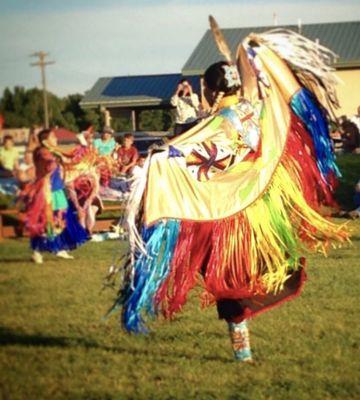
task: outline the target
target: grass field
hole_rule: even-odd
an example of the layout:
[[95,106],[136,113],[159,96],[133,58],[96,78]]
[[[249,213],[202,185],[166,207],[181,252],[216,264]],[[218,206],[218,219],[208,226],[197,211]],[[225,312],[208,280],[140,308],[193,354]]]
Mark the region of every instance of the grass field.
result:
[[252,342],[257,365],[242,365],[233,361],[225,323],[218,320],[214,307],[199,312],[198,293],[194,293],[182,314],[172,322],[157,321],[152,325],[152,333],[147,336],[132,336],[120,331],[116,316],[102,320],[114,294],[110,291],[100,292],[102,280],[115,252],[125,245],[117,242],[90,243],[75,251],[76,261],[63,261],[49,255],[44,266],[33,265],[29,261],[30,252],[26,240],[8,240],[0,244],[0,313],[1,317],[0,338],[0,398],[5,399],[275,399],[360,399],[359,328],[359,286],[360,222],[349,223],[354,231],[353,245],[332,251],[326,259],[319,256],[309,257],[309,280],[301,297],[251,321]]
[[[49,255],[44,265],[38,266],[29,262],[30,252],[26,239],[0,242],[0,399],[185,399],[214,399],[295,400],[360,399],[359,315],[360,221],[353,221],[349,224],[353,231],[353,245],[330,251],[328,258],[313,256],[309,257],[308,281],[301,297],[254,319],[251,323],[252,342],[256,366],[242,365],[233,360],[225,323],[218,320],[215,309],[199,310],[198,292],[193,293],[183,313],[172,322],[158,321],[152,324],[152,332],[147,336],[131,336],[121,331],[116,316],[103,320],[114,294],[109,290],[101,292],[102,281],[115,253],[124,251],[126,244],[117,242],[89,243],[74,252],[76,261],[64,261]],[[344,209],[353,209],[352,197],[359,170],[359,156],[347,155],[337,160],[344,175],[336,196]],[[7,205],[12,199],[0,198],[0,208]]]

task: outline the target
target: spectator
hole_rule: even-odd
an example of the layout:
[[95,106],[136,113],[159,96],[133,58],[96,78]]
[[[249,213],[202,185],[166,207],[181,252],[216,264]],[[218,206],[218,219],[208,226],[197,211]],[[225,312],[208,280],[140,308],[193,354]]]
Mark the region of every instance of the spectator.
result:
[[29,150],[26,150],[23,161],[19,164],[18,168],[15,170],[15,174],[17,179],[20,183],[20,186],[24,186],[27,183],[32,182],[35,178],[35,167],[33,161],[33,152]]
[[14,176],[14,171],[18,166],[18,161],[19,155],[17,150],[14,145],[14,141],[11,135],[5,135],[3,139],[3,146],[0,150],[0,177],[10,177]]
[[122,193],[128,193],[131,191],[131,187],[133,183],[137,181],[141,176],[143,168],[145,161],[145,157],[140,156],[137,160],[136,165],[132,168],[131,175],[132,176],[124,177],[114,177],[111,179],[110,188],[118,191]]
[[330,125],[330,136],[332,140],[334,148],[334,152],[337,154],[342,154],[344,151],[343,147],[343,143],[342,132],[340,127],[334,123]]
[[347,152],[352,152],[356,150],[356,149],[360,147],[360,135],[359,130],[356,125],[356,124],[351,121],[344,116],[340,118],[343,143],[344,151]]
[[197,95],[193,91],[191,85],[187,80],[183,79],[179,83],[175,92],[171,99],[171,105],[176,107],[176,122],[174,130],[175,137],[176,136],[186,131],[192,127],[198,122],[199,110],[199,99]]
[[123,145],[116,150],[117,157],[119,169],[119,172],[123,174],[130,174],[132,169],[136,164],[139,157],[138,151],[134,145],[134,137],[131,133],[124,134]]
[[354,123],[357,127],[360,133],[360,106],[358,106],[357,110],[357,114],[356,114],[350,118],[350,121]]
[[109,156],[113,153],[114,149],[115,151],[116,143],[113,137],[113,130],[109,127],[105,127],[102,133],[101,138],[97,139],[94,140],[94,146],[97,151],[99,155],[104,155]]
[[137,162],[132,171],[132,176],[136,179],[141,175],[145,162],[145,157],[142,157],[142,156],[138,158]]
[[353,219],[360,218],[360,181],[359,179],[357,183],[355,186],[355,195],[354,197],[355,209],[349,212],[348,215],[349,217]]

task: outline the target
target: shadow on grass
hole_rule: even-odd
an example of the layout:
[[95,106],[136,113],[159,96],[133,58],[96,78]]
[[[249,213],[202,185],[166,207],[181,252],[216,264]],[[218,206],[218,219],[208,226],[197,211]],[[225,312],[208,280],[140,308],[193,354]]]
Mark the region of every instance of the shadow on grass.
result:
[[45,336],[38,334],[29,335],[21,332],[15,332],[5,327],[0,327],[0,346],[17,345],[23,346],[66,347],[73,347],[77,346],[90,347],[99,347],[97,342],[82,338],[61,337]]
[[13,258],[11,259],[1,259],[1,263],[4,264],[18,263],[27,264],[34,266],[36,265],[29,259],[31,258]]
[[[168,356],[168,352],[164,351],[162,352],[155,348],[153,352],[148,349],[135,349],[130,347],[108,346],[100,344],[94,340],[76,337],[46,336],[39,334],[28,334],[21,332],[17,332],[5,327],[0,327],[0,347],[11,346],[13,345],[31,347],[40,347],[69,348],[82,347],[88,349],[96,349],[116,353],[118,354],[127,353],[132,356],[142,356],[147,355],[154,359],[158,359],[162,361]],[[232,359],[214,355],[202,355],[198,358],[205,361],[214,361],[226,363],[232,363]],[[182,359],[186,358],[193,359],[195,355],[180,353],[172,352],[172,357]]]
[[350,239],[351,239],[352,242],[360,241],[360,236],[356,235],[352,235]]

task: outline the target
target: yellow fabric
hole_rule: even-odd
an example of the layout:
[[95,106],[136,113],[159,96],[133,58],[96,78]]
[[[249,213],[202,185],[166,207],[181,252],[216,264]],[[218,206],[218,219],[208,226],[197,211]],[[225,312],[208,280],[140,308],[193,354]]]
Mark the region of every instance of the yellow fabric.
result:
[[[281,85],[289,85],[294,92],[300,87],[292,81],[291,73],[286,66],[273,52],[265,50],[260,53],[263,63],[267,70],[272,89],[268,91],[268,97],[264,99],[264,114],[260,122],[262,147],[263,151],[260,157],[255,161],[242,162],[215,176],[205,182],[200,182],[193,178],[185,166],[184,158],[168,158],[166,152],[152,155],[148,176],[148,187],[152,189],[147,191],[145,199],[145,223],[149,225],[163,218],[173,218],[200,221],[206,221],[224,218],[235,214],[249,206],[265,191],[280,160],[285,144],[290,122],[290,116],[287,101],[294,93],[288,90],[282,89]],[[226,119],[220,116],[216,116],[206,120],[183,135],[173,140],[169,144],[182,149],[197,143],[211,140],[218,141],[229,140],[232,136],[231,127]]]
[[232,95],[232,96],[223,97],[220,102],[219,105],[220,110],[222,108],[229,107],[233,105],[236,105],[239,101],[238,97],[236,95]]

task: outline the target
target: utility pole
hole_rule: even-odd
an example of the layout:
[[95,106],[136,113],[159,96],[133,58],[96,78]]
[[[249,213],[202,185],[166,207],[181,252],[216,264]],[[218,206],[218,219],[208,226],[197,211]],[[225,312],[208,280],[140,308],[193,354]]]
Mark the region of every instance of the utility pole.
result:
[[275,11],[273,14],[273,26],[278,26],[278,21],[277,14]]
[[48,101],[47,103],[47,91],[46,80],[45,67],[48,65],[55,64],[55,62],[53,61],[45,61],[45,58],[50,54],[43,51],[39,51],[34,53],[29,56],[32,57],[38,57],[39,61],[34,63],[29,64],[32,66],[39,66],[41,71],[42,84],[43,90],[44,114],[44,127],[49,129]]

